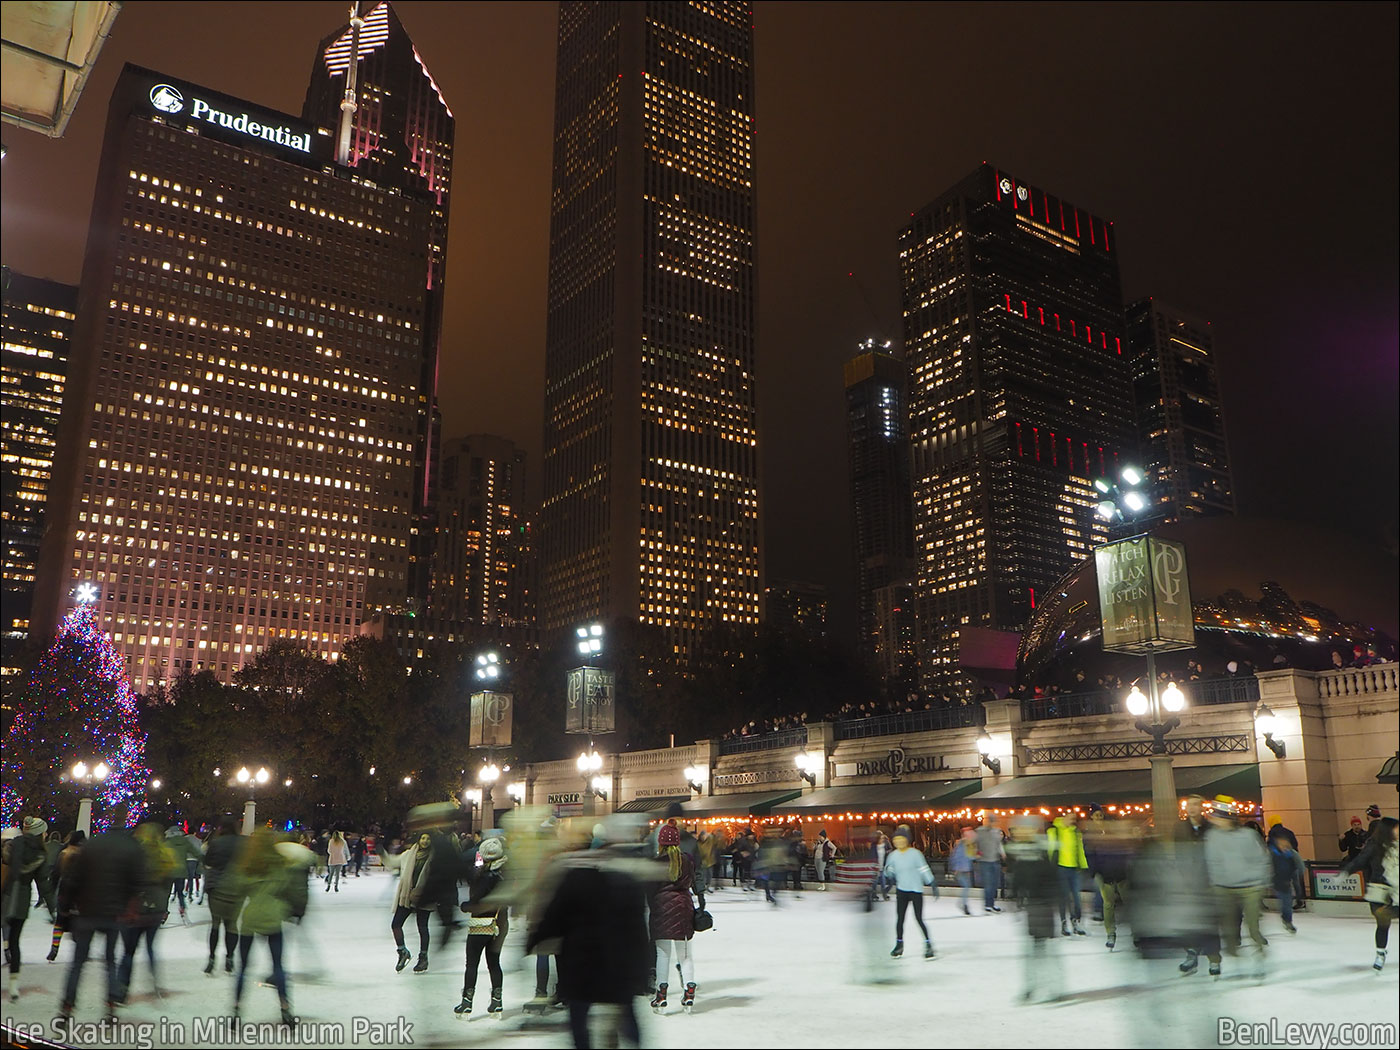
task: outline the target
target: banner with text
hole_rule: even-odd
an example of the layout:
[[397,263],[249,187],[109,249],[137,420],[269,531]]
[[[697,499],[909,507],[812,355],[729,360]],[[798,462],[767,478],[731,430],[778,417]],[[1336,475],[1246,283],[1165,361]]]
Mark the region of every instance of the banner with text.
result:
[[1103,649],[1137,654],[1194,648],[1194,621],[1184,545],[1148,536],[1137,536],[1095,548],[1095,563],[1100,603]]
[[572,734],[597,735],[615,732],[615,676],[612,672],[593,667],[580,667],[568,671],[565,732]]

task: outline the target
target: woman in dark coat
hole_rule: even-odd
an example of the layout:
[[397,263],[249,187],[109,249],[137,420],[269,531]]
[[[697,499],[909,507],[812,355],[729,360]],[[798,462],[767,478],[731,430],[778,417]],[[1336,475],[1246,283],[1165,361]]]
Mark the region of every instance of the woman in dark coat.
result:
[[481,960],[484,953],[493,988],[488,1013],[501,1013],[503,1009],[502,995],[503,975],[499,959],[508,930],[508,907],[499,891],[506,862],[502,840],[494,837],[483,841],[478,851],[483,864],[470,876],[470,902],[460,905],[471,916],[467,930],[466,964],[462,1000],[453,1012],[462,1017],[472,1012],[475,987]]
[[679,830],[672,822],[661,827],[658,837],[659,858],[667,864],[667,880],[652,895],[650,911],[650,935],[656,946],[656,969],[658,986],[651,1005],[658,1013],[667,1006],[668,977],[674,965],[679,971],[685,988],[682,1005],[687,1011],[693,1006],[696,988],[689,941],[694,936],[694,906],[690,897],[694,874],[692,858],[680,850]]

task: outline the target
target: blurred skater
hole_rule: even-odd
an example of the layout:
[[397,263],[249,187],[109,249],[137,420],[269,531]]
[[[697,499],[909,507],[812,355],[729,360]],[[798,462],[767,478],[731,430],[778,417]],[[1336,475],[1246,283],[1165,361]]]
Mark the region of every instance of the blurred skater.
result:
[[915,920],[925,938],[924,958],[933,958],[935,954],[930,935],[923,919],[923,888],[933,883],[932,871],[922,853],[912,848],[912,833],[907,825],[900,825],[895,833],[893,841],[894,848],[887,857],[883,873],[888,883],[893,883],[896,889],[896,945],[889,955],[899,958],[903,953],[903,936],[906,911],[912,906]]
[[1364,849],[1354,858],[1346,862],[1341,869],[1343,873],[1364,872],[1366,881],[1365,896],[1376,924],[1374,940],[1376,954],[1372,967],[1378,971],[1383,969],[1387,954],[1389,929],[1400,908],[1400,861],[1397,851],[1397,830],[1400,826],[1394,818],[1380,818]]
[[813,851],[813,859],[819,891],[827,891],[832,880],[834,873],[837,850],[835,843],[830,840],[825,829],[820,829]]
[[1004,838],[1001,829],[994,824],[990,815],[985,815],[981,826],[975,831],[975,842],[977,854],[977,870],[982,882],[984,913],[1002,911],[997,902],[999,889],[1001,885],[1005,855]]
[[1016,891],[1026,917],[1028,941],[1026,945],[1023,989],[1020,998],[1023,1003],[1057,1000],[1063,993],[1063,981],[1057,949],[1055,923],[1056,907],[1061,895],[1059,877],[1056,867],[1044,849],[1044,821],[1039,817],[1029,815],[1013,818],[1011,828],[1012,841],[1007,861],[1012,865]]
[[954,877],[961,889],[960,907],[964,915],[970,915],[969,902],[970,890],[973,882],[972,873],[977,854],[976,835],[973,828],[963,828],[961,836],[950,853],[948,863],[948,870]]
[[208,976],[214,972],[220,928],[223,927],[225,952],[224,969],[226,973],[234,973],[234,952],[239,940],[236,925],[238,904],[236,880],[228,878],[238,861],[244,841],[238,833],[236,820],[231,814],[220,817],[216,831],[210,839],[204,857],[205,875],[204,896],[210,909],[210,929],[208,937],[208,960],[203,972]]
[[339,884],[349,860],[349,850],[344,836],[338,828],[330,837],[327,844],[327,861],[326,892],[330,892],[332,887],[339,893]]
[[80,829],[70,833],[59,856],[56,868],[56,918],[53,926],[51,948],[47,957],[48,963],[56,961],[63,933],[71,931],[73,911],[65,908],[62,902],[71,899],[71,894],[65,892],[67,883],[72,877],[73,870],[86,837]]
[[119,972],[119,1003],[124,1003],[129,993],[138,946],[144,941],[156,995],[161,995],[154,941],[157,932],[168,917],[172,884],[183,882],[184,864],[167,845],[164,833],[156,823],[142,823],[135,831],[133,837],[141,849],[143,860],[142,872],[137,894],[126,913],[123,934],[123,955]]
[[1062,815],[1056,818],[1047,832],[1048,851],[1051,858],[1056,863],[1060,887],[1059,911],[1061,934],[1068,937],[1072,934],[1088,935],[1082,924],[1080,885],[1081,872],[1086,871],[1088,864],[1084,849],[1083,837],[1076,817],[1069,815]]
[[1087,840],[1087,853],[1089,868],[1102,902],[1102,916],[1105,927],[1105,947],[1112,951],[1116,947],[1118,922],[1121,910],[1129,899],[1129,875],[1131,862],[1136,848],[1136,830],[1129,821],[1104,815],[1095,820],[1094,834]]
[[307,869],[315,863],[315,857],[299,843],[277,841],[277,837],[269,828],[257,828],[249,838],[231,874],[239,901],[239,967],[235,985],[233,1015],[239,1018],[250,953],[255,937],[266,939],[272,962],[271,982],[277,991],[282,1024],[294,1028],[298,1021],[292,1011],[288,981],[283,965],[284,923],[304,916],[307,904]]
[[666,864],[666,879],[654,893],[650,902],[650,935],[656,946],[656,964],[657,986],[651,1005],[655,1012],[664,1011],[667,1006],[669,975],[674,965],[684,986],[682,1005],[687,1012],[695,1005],[696,983],[690,943],[694,933],[694,905],[691,899],[694,870],[692,859],[680,850],[680,833],[673,823],[661,826],[658,836],[658,856]]
[[8,964],[8,994],[11,1001],[18,999],[18,982],[21,965],[20,935],[28,916],[35,893],[35,885],[46,862],[45,835],[48,829],[47,823],[38,817],[30,816],[22,819],[21,834],[4,842],[5,875],[0,894],[3,898],[3,921],[5,929],[5,953]]
[[1273,833],[1283,826],[1277,823],[1271,831],[1267,844],[1267,851],[1271,864],[1271,887],[1279,906],[1284,929],[1295,935],[1297,931],[1293,921],[1296,888],[1303,865],[1293,843],[1297,841],[1290,835],[1277,835]]
[[1214,802],[1211,817],[1211,829],[1204,840],[1205,860],[1212,885],[1215,889],[1220,915],[1220,927],[1227,951],[1233,955],[1239,950],[1241,918],[1256,949],[1255,962],[1257,972],[1262,973],[1267,943],[1259,924],[1263,895],[1271,880],[1272,870],[1263,840],[1251,828],[1239,822],[1233,800],[1220,795]]

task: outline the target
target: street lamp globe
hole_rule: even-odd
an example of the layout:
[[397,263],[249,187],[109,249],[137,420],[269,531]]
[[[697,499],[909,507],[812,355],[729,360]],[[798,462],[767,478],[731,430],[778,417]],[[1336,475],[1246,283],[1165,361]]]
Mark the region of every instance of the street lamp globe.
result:
[[1277,717],[1267,705],[1261,705],[1256,712],[1255,717],[1256,728],[1260,736],[1268,737],[1273,736],[1277,729]]
[[85,762],[79,761],[72,768],[72,774],[75,779],[82,779],[87,776],[88,768]]
[[1129,713],[1136,717],[1141,717],[1147,713],[1149,706],[1148,698],[1137,685],[1134,685],[1126,699],[1126,706]]
[[480,771],[478,775],[479,781],[484,784],[489,785],[496,783],[499,779],[501,772],[500,768],[493,763],[487,763]]
[[99,781],[103,781],[108,777],[110,770],[105,762],[100,762],[93,768],[93,775]]
[[1131,466],[1127,466],[1122,469],[1121,474],[1122,479],[1130,486],[1135,486],[1140,484],[1144,481],[1144,476],[1138,468]]
[[247,784],[251,777],[251,775],[246,767],[241,767],[235,775],[236,781],[240,784]]
[[1186,699],[1185,695],[1175,682],[1170,682],[1162,695],[1162,704],[1167,711],[1174,713],[1181,711],[1186,705]]
[[260,767],[255,777],[256,783],[260,785],[267,783],[270,777],[269,771],[266,768]]

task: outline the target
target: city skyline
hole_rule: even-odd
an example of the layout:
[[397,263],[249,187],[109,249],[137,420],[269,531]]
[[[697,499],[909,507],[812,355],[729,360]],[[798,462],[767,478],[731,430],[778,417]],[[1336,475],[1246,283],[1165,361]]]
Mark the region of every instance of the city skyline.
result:
[[[784,191],[766,202],[759,266],[760,340],[771,349],[760,361],[761,406],[774,575],[834,579],[835,610],[851,595],[848,526],[838,519],[811,529],[811,504],[840,496],[845,472],[824,469],[842,447],[838,366],[852,341],[879,325],[895,335],[897,288],[887,246],[902,217],[984,155],[1118,219],[1126,298],[1157,294],[1215,322],[1240,509],[1327,524],[1354,535],[1393,534],[1395,489],[1367,479],[1394,477],[1394,198],[1394,119],[1355,112],[1341,100],[1360,94],[1394,107],[1393,64],[1357,60],[1355,50],[1392,37],[1394,11],[1341,7],[1326,16],[1304,10],[1277,11],[1268,51],[1252,41],[1252,20],[1242,7],[1182,12],[1169,21],[1128,12],[1092,19],[1082,13],[1028,14],[1027,29],[1045,48],[1011,47],[975,9],[836,8],[797,11],[757,4],[759,169]],[[468,227],[482,244],[457,248],[463,301],[448,308],[443,366],[448,435],[482,429],[510,436],[534,456],[543,342],[543,287],[554,11],[495,7],[442,19],[432,5],[395,5],[483,156],[491,158],[456,195],[454,245]],[[147,64],[177,73],[207,68],[210,87],[292,112],[302,95],[307,48],[345,18],[338,3],[274,8],[281,31],[269,42],[247,7],[168,11],[128,4],[63,143],[7,131],[5,234],[9,266],[61,280],[75,279],[102,100],[122,59],[145,52]],[[966,115],[945,116],[935,149],[900,134],[920,89],[954,78],[969,62],[915,75],[909,63],[886,60],[855,101],[797,71],[819,56],[864,58],[880,48],[898,56],[929,26],[961,37],[987,63],[986,91]],[[1167,94],[1156,89],[1151,72],[1183,46],[1199,56],[1204,76]],[[1103,43],[1093,73],[1071,78],[1053,51],[1092,27]],[[1291,481],[1301,473],[1325,475],[1344,500],[1309,501]],[[471,47],[470,63],[435,55],[454,28],[494,47]],[[1221,95],[1249,100],[1249,121],[1226,120],[1215,113]],[[517,95],[488,107],[485,93],[521,68],[541,72],[512,79]],[[1081,114],[1058,135],[1047,134],[1047,114],[1060,109]],[[1299,226],[1286,219],[1301,199],[1319,211]],[[1020,90],[1038,77],[1051,79],[1044,100]],[[819,201],[834,189],[844,204],[831,219]],[[819,181],[792,177],[816,163],[827,173]],[[1017,120],[984,119],[1012,104]],[[517,347],[493,361],[488,346]],[[1351,164],[1329,159],[1341,143]],[[259,53],[256,77],[245,57]]]

